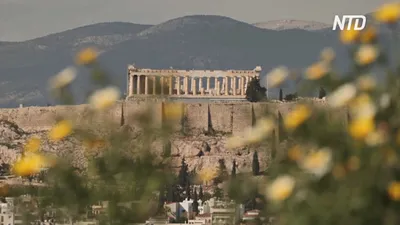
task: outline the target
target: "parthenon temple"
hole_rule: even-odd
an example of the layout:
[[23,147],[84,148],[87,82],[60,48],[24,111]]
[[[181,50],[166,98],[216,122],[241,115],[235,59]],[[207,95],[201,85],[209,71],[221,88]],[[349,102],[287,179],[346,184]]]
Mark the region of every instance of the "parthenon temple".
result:
[[164,69],[159,70],[153,69],[140,69],[130,64],[127,71],[127,82],[128,98],[137,95],[157,95],[161,94],[173,97],[192,98],[245,98],[246,89],[251,79],[259,76],[261,72],[261,67],[259,66],[252,70],[186,70]]

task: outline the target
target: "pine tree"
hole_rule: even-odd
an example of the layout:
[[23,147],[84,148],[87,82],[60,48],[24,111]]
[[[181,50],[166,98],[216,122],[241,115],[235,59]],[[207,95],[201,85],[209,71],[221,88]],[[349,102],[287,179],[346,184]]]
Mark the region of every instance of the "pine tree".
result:
[[195,214],[196,216],[199,212],[198,206],[198,198],[196,189],[195,188],[193,195],[193,203],[192,208],[193,206],[193,211]]
[[282,115],[279,111],[278,113],[278,138],[279,136],[278,143],[279,143],[288,138],[287,137],[287,136]]
[[168,202],[174,202],[175,198],[174,194],[174,190],[173,185],[168,185],[167,195],[166,200]]
[[228,174],[224,159],[219,159],[218,175],[217,176],[214,180],[214,184],[218,184],[221,183],[228,178],[229,174]]
[[189,182],[186,186],[186,197],[189,201],[191,198],[191,192],[190,185]]
[[219,200],[223,198],[223,190],[221,188],[217,187],[216,187],[214,191],[213,197]]
[[263,100],[266,99],[266,89],[265,87],[261,87],[260,83],[260,79],[257,77],[255,78],[253,78],[248,84],[248,86],[246,90],[246,99],[251,102],[258,102]]
[[255,176],[259,175],[260,169],[259,165],[258,154],[256,150],[253,155],[252,168],[253,175]]
[[319,97],[318,95],[319,99],[321,99],[326,96],[326,92],[324,88],[322,87],[320,87],[319,92]]
[[157,213],[159,216],[162,212],[163,213],[164,206],[165,200],[165,187],[161,187],[159,192],[158,203]]
[[236,162],[237,161],[233,160],[232,170],[231,175],[232,178],[235,178],[236,176]]
[[283,101],[283,91],[284,90],[280,89],[279,94],[279,101]]
[[179,181],[179,184],[181,188],[185,188],[188,183],[188,178],[189,176],[187,163],[186,165],[184,157],[181,162],[181,165],[178,177]]
[[200,186],[198,198],[203,202],[204,202],[204,195],[202,186]]

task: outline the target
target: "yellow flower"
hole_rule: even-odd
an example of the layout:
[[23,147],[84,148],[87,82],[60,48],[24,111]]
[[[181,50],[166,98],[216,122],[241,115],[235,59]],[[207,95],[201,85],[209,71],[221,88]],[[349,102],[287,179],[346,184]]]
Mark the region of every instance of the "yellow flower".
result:
[[359,30],[355,30],[354,28],[354,24],[350,29],[346,30],[342,30],[340,33],[339,37],[342,43],[346,44],[350,44],[355,42],[358,41],[359,35],[360,37],[360,32]]
[[184,105],[181,103],[168,103],[164,104],[164,118],[167,120],[181,120],[184,112]]
[[297,145],[295,145],[295,146],[289,149],[288,154],[288,158],[293,161],[297,161],[301,159],[303,154],[302,153],[301,148]]
[[394,149],[390,148],[385,148],[381,151],[383,151],[384,158],[384,162],[385,160],[386,165],[391,166],[395,165],[398,161],[398,157],[396,151]]
[[277,202],[282,201],[288,198],[292,193],[294,189],[295,185],[295,180],[292,176],[286,175],[282,175],[274,180],[272,184],[267,188],[267,192],[266,194],[267,198],[273,201]]
[[104,110],[109,108],[114,105],[117,100],[119,100],[120,96],[120,92],[118,88],[116,87],[111,86],[95,91],[89,98],[89,102],[92,108],[96,110]]
[[382,94],[379,100],[379,104],[381,108],[385,109],[390,106],[391,101],[391,97],[390,94],[386,93],[385,93],[383,94]]
[[387,190],[388,194],[390,198],[391,199],[395,201],[399,201],[400,199],[400,182],[396,181],[394,181],[390,183]]
[[374,14],[374,17],[377,21],[385,23],[394,23],[398,21],[400,17],[400,4],[396,2],[397,3],[387,3],[378,8]]
[[347,167],[350,171],[354,171],[359,169],[360,165],[360,160],[359,158],[355,156],[351,156],[348,161],[347,163]]
[[336,108],[345,106],[350,100],[354,98],[357,92],[357,91],[356,87],[352,84],[348,83],[350,84],[345,84],[339,87],[332,93],[328,96],[327,97],[327,101],[330,106]]
[[294,130],[311,116],[311,110],[308,106],[299,104],[300,105],[296,105],[294,109],[285,116],[284,122],[284,126],[289,130]]
[[361,42],[366,44],[375,41],[377,36],[377,31],[376,27],[370,26],[369,26],[361,32],[360,39]]
[[49,80],[49,85],[51,89],[59,89],[65,87],[71,83],[76,78],[76,74],[77,74],[76,68],[72,67],[67,67],[60,72]]
[[37,152],[39,149],[41,144],[41,140],[39,138],[35,137],[31,138],[30,138],[25,145],[24,148],[25,151],[33,152]]
[[333,48],[325,48],[321,51],[320,56],[320,58],[322,62],[330,64],[328,63],[331,63],[335,58],[335,50],[334,52]]
[[357,79],[357,85],[359,90],[364,91],[369,91],[373,90],[376,86],[376,80],[373,76],[369,75],[365,75],[360,77]]
[[369,117],[373,117],[376,113],[376,107],[372,100],[368,94],[362,93],[364,94],[362,94],[358,96],[350,102],[350,111],[352,118]]
[[313,174],[318,177],[322,177],[324,175],[330,170],[332,161],[332,154],[330,149],[328,148],[323,148],[315,152],[309,153],[299,164],[300,167],[307,172]]
[[201,170],[199,173],[199,177],[201,180],[201,181],[206,183],[212,180],[217,177],[217,171],[215,169],[208,168]]
[[107,143],[103,140],[99,139],[95,139],[93,140],[85,140],[84,139],[83,144],[86,149],[94,149],[103,148],[106,144]]
[[87,65],[92,63],[96,61],[98,54],[97,50],[96,50],[93,48],[88,48],[84,49],[78,53],[75,60],[78,65]]
[[368,65],[376,61],[377,58],[379,54],[379,51],[377,47],[372,45],[366,44],[360,47],[356,53],[355,60],[359,65]]
[[232,136],[227,139],[226,146],[227,149],[233,149],[242,147],[246,145],[246,143],[244,139],[244,138],[236,136]]
[[306,74],[306,78],[310,80],[317,80],[321,78],[326,75],[329,71],[329,69],[325,62],[318,62],[311,65],[311,66],[307,68],[305,74]]
[[45,167],[46,165],[45,161],[46,161],[44,157],[38,154],[29,154],[22,157],[15,163],[13,167],[13,171],[16,175],[21,176],[28,176],[36,174],[40,172],[41,168]]
[[242,147],[248,144],[253,144],[258,143],[265,139],[272,132],[275,127],[275,123],[273,119],[268,117],[264,117],[266,118],[261,118],[257,123],[255,127],[250,127],[244,130],[243,135],[241,136],[235,136],[228,138],[226,146],[228,149],[232,149]]
[[63,120],[59,122],[50,130],[49,135],[50,140],[57,141],[58,141],[64,138],[72,133],[72,124],[70,121],[66,120]]
[[289,70],[285,67],[277,67],[268,73],[266,79],[267,83],[266,84],[267,88],[271,88],[279,86],[282,83],[286,80],[289,75]]
[[255,129],[261,133],[264,133],[262,134],[266,135],[272,132],[272,131],[275,127],[275,123],[273,119],[269,117],[263,117],[265,118],[261,118],[258,120],[254,129]]
[[371,117],[361,117],[353,120],[351,122],[349,126],[349,132],[350,134],[354,139],[361,140],[365,139],[369,134],[375,130],[375,126],[374,119]]
[[[264,133],[261,133],[258,129],[254,128],[247,128],[243,133],[243,140],[246,145],[249,144],[255,144],[261,142],[265,137]],[[239,137],[238,137],[239,139],[241,138]]]
[[367,136],[365,140],[366,144],[370,146],[376,146],[385,143],[386,139],[385,134],[383,131],[379,130],[375,131],[374,131],[367,135]]
[[0,184],[0,196],[3,197],[4,197],[8,196],[9,190],[9,185],[7,184]]
[[336,179],[340,179],[344,177],[346,175],[346,171],[344,167],[343,166],[339,164],[340,165],[335,165],[333,169],[332,170],[332,174]]

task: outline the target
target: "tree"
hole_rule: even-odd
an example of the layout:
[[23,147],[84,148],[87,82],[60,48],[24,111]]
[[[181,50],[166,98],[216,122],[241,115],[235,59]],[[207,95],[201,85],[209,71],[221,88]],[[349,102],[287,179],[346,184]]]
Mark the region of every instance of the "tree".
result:
[[298,97],[297,93],[294,93],[286,95],[284,99],[287,101],[292,101],[297,99]]
[[266,99],[266,89],[265,87],[261,87],[260,83],[260,79],[257,77],[255,78],[253,78],[249,83],[246,90],[246,99],[251,102],[258,102],[263,100]]
[[174,190],[173,185],[168,185],[166,200],[168,202],[175,202]]
[[193,206],[193,211],[195,214],[196,216],[199,212],[198,206],[198,198],[196,189],[195,188],[193,195],[193,203],[192,208]]
[[217,187],[216,187],[214,191],[213,197],[217,199],[222,199],[223,197],[223,190],[221,188]]
[[319,96],[318,94],[319,99],[321,99],[325,97],[326,96],[326,92],[324,88],[322,87],[320,87],[319,92]]
[[158,204],[157,213],[159,216],[162,212],[163,214],[164,204],[166,199],[165,198],[165,187],[163,186],[161,187],[160,188],[159,194],[158,201],[159,199]]
[[4,176],[9,174],[10,172],[10,165],[5,163],[2,163],[0,166],[0,176]]
[[189,182],[186,186],[186,197],[189,201],[191,198],[191,194],[190,185]]
[[236,162],[237,161],[233,160],[232,170],[231,175],[232,178],[235,178],[236,176]]
[[228,178],[228,174],[224,159],[219,159],[218,175],[217,176],[214,180],[214,184],[218,184],[221,183]]
[[253,155],[252,168],[253,175],[255,176],[259,175],[260,169],[259,165],[258,154],[256,150]]
[[202,186],[200,186],[198,198],[203,202],[204,202],[204,197],[203,190]]
[[279,101],[283,101],[283,91],[284,90],[280,89],[279,94]]
[[189,178],[188,167],[189,166],[185,163],[185,159],[183,158],[181,162],[181,165],[178,177],[179,181],[179,184],[181,188],[185,188],[187,186]]

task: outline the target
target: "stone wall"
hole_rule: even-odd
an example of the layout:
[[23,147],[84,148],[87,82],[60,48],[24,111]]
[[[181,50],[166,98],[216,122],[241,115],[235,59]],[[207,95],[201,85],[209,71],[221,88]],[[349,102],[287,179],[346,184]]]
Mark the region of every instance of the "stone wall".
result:
[[[154,102],[150,103],[146,102],[127,101],[125,102],[120,102],[112,109],[99,115],[92,115],[88,105],[64,106],[40,107],[30,107],[20,108],[0,109],[0,119],[5,119],[16,123],[23,129],[27,131],[40,130],[47,130],[56,122],[59,117],[67,117],[80,124],[89,122],[94,123],[103,123],[107,121],[117,126],[122,124],[135,125],[135,115],[148,107],[152,108],[152,120],[157,126],[161,126],[163,118],[162,116],[163,102]],[[197,134],[211,131],[225,134],[235,134],[239,133],[254,123],[268,110],[277,115],[279,113],[285,115],[297,103],[293,102],[287,103],[278,102],[274,103],[199,103],[185,104],[182,122],[178,122],[177,127],[177,131],[183,129],[189,134]],[[346,112],[339,113],[346,119]],[[319,105],[325,103],[315,102]]]

